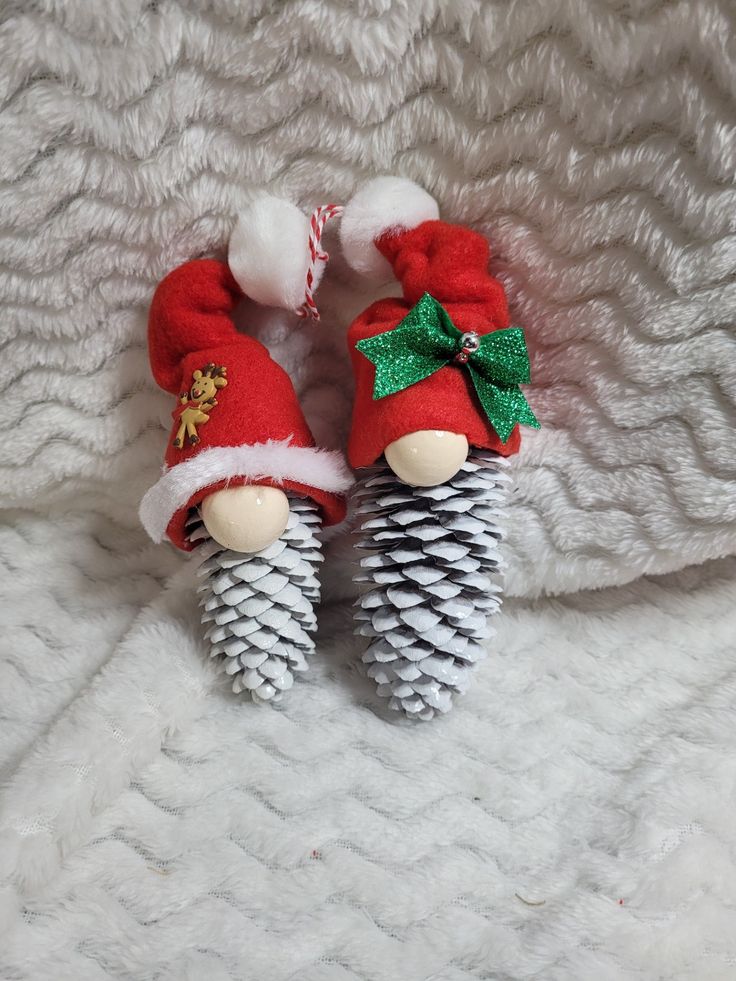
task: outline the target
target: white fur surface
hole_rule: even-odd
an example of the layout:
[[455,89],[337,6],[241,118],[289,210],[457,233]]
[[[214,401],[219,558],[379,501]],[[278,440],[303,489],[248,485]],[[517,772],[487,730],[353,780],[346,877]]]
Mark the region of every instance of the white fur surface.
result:
[[440,216],[436,201],[422,188],[414,182],[404,178],[381,176],[366,182],[347,204],[340,223],[340,242],[344,257],[350,266],[362,275],[385,282],[392,278],[392,268],[375,247],[374,240],[380,235],[389,230],[411,229],[428,220],[435,220]]
[[[719,0],[564,0],[503,2],[412,0],[210,2],[41,0],[7,5],[0,29],[0,381],[3,399],[0,678],[2,801],[0,975],[18,979],[237,979],[320,981],[423,979],[731,981],[734,975],[734,610],[734,560],[700,563],[736,551],[736,416],[733,67],[734,10]],[[499,619],[501,634],[472,694],[442,724],[414,730],[388,725],[374,714],[371,689],[355,673],[349,602],[352,552],[346,535],[330,544],[321,645],[305,688],[279,712],[250,710],[223,693],[211,675],[198,629],[193,564],[169,547],[151,545],[137,517],[139,501],[158,477],[173,403],[150,379],[145,346],[146,311],[156,283],[175,265],[200,254],[224,256],[235,220],[265,187],[308,210],[327,200],[343,203],[376,174],[400,175],[424,186],[448,220],[467,221],[488,236],[517,321],[528,331],[535,382],[527,394],[545,428],[529,434],[512,467],[516,491],[509,515],[507,586],[516,597]],[[351,382],[343,335],[346,322],[371,299],[328,228],[329,271],[318,296],[321,326],[245,303],[238,316],[291,372],[316,436],[329,449],[341,448],[350,416]]]
[[[542,601],[511,601],[505,608],[497,641],[470,694],[439,724],[400,726],[383,719],[372,682],[356,672],[358,656],[349,610],[337,603],[323,610],[322,641],[309,674],[280,711],[241,703],[213,673],[197,635],[194,562],[170,564],[179,569],[138,616],[100,651],[90,642],[101,610],[118,609],[152,582],[111,575],[112,529],[67,528],[71,562],[44,519],[28,516],[0,535],[0,558],[12,587],[14,617],[29,601],[27,580],[53,572],[54,596],[34,595],[34,627],[26,626],[5,664],[4,691],[16,723],[26,716],[38,727],[34,744],[16,740],[0,804],[1,976],[22,979],[152,978],[281,981],[360,977],[380,981],[479,978],[573,980],[590,978],[725,981],[733,976],[736,830],[729,803],[736,778],[736,730],[733,724],[736,670],[736,559],[730,559],[632,585]],[[81,576],[89,566],[106,572],[83,592],[64,586],[61,568]],[[54,648],[43,642],[48,623],[67,622]],[[72,671],[89,682],[75,693],[63,687]]]
[[169,523],[176,512],[186,505],[195,493],[220,481],[236,477],[246,478],[252,483],[266,477],[278,483],[289,480],[323,490],[338,493],[346,493],[352,484],[352,477],[343,456],[338,452],[312,447],[293,446],[289,440],[228,447],[215,446],[204,449],[193,457],[164,471],[159,479],[145,494],[140,506],[139,514],[142,524],[154,542],[162,542]]
[[[228,263],[234,277],[246,295],[262,305],[296,311],[304,302],[308,268],[310,259],[308,247],[309,229],[309,218],[289,201],[269,195],[259,195],[239,215],[228,242]],[[318,285],[324,270],[324,262],[317,262],[314,271],[314,290]]]

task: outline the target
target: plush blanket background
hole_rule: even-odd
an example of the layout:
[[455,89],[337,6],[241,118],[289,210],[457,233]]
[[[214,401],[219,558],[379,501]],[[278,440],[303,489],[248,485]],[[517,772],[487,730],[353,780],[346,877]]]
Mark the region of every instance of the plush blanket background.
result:
[[[247,2],[7,2],[0,11],[0,265],[3,413],[2,639],[3,915],[9,930],[1,971],[9,977],[461,978],[734,977],[733,792],[734,567],[728,559],[658,580],[636,577],[668,573],[736,552],[736,453],[734,9],[726,0],[501,2],[410,0]],[[150,381],[145,344],[145,315],[155,283],[174,265],[197,254],[221,253],[238,209],[264,184],[304,205],[345,200],[364,177],[379,172],[409,175],[437,196],[443,216],[483,230],[533,354],[532,404],[543,424],[516,458],[507,545],[509,605],[496,651],[454,717],[420,731],[386,725],[353,665],[358,653],[347,637],[349,550],[344,539],[331,544],[322,654],[308,685],[270,715],[234,703],[211,677],[197,629],[188,564],[171,550],[149,545],[135,518],[138,501],[158,472],[171,405]],[[245,312],[244,324],[264,337],[293,375],[318,434],[340,446],[351,399],[343,328],[368,297],[333,250],[319,329]],[[526,908],[515,893],[545,902]]]

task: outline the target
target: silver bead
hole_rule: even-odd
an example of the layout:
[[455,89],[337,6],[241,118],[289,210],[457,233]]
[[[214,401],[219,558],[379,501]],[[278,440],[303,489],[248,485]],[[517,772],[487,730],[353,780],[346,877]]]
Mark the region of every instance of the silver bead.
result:
[[462,349],[472,353],[478,350],[480,346],[480,339],[479,334],[473,331],[469,331],[462,334],[460,341]]

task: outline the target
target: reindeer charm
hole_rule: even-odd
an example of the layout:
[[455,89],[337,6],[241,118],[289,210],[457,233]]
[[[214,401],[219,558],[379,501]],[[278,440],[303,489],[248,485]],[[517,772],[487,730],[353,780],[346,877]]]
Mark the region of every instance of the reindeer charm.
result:
[[180,423],[172,446],[181,449],[184,445],[185,433],[188,444],[193,446],[201,442],[197,432],[197,426],[207,422],[210,418],[209,413],[218,403],[215,397],[217,390],[227,385],[226,367],[210,363],[202,369],[193,371],[193,382],[189,391],[180,394],[180,407],[173,413]]

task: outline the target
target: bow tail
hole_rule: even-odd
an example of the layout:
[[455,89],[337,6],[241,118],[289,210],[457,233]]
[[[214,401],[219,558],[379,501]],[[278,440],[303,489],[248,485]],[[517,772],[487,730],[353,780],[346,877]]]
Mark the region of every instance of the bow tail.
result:
[[470,372],[476,392],[487,417],[503,443],[507,442],[515,426],[521,423],[537,429],[541,428],[522,392],[517,385],[500,384],[487,379],[471,366]]

